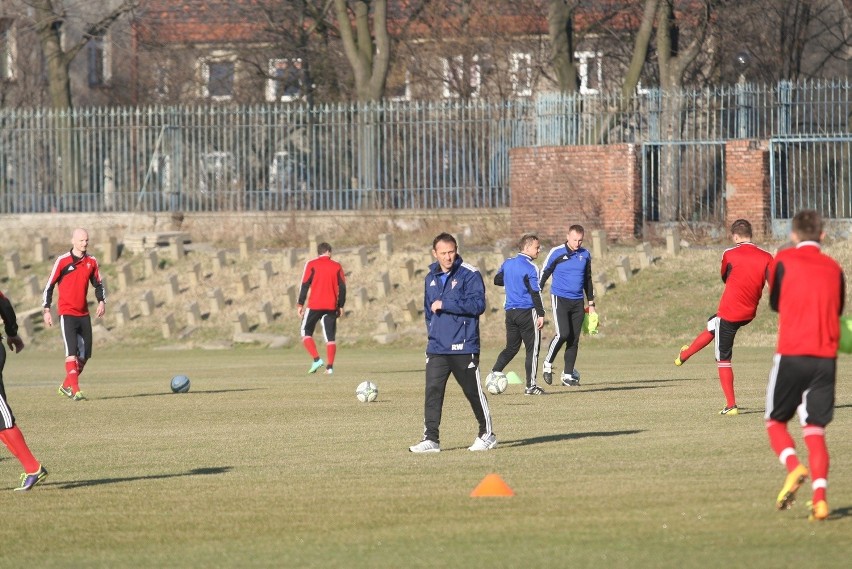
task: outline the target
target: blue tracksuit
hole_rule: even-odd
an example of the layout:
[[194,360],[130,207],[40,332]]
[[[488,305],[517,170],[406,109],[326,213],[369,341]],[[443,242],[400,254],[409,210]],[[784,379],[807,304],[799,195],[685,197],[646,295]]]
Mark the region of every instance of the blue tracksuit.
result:
[[581,300],[585,297],[589,300],[594,300],[591,272],[591,254],[587,249],[580,247],[576,251],[572,251],[564,244],[551,249],[544,262],[540,282],[542,289],[548,279],[552,274],[551,294],[562,298],[574,300]]
[[[479,316],[485,311],[485,289],[482,277],[478,270],[473,266],[463,262],[461,256],[457,256],[449,273],[444,275],[438,262],[432,263],[425,278],[424,312],[428,335],[426,354],[478,354],[480,350]],[[442,300],[443,308],[435,314],[431,310],[432,303],[438,299]]]
[[535,308],[537,316],[544,316],[544,311],[540,293],[541,289],[539,284],[538,269],[529,256],[522,254],[506,259],[494,279],[495,284],[505,287],[506,298],[504,308],[508,310],[513,309],[528,309]]

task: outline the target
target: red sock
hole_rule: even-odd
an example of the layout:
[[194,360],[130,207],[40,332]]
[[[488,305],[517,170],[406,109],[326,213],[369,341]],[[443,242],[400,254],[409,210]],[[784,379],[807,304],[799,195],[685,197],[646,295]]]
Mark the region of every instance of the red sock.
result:
[[319,358],[319,355],[317,350],[316,345],[312,337],[308,336],[302,337],[303,344],[305,348],[311,357],[315,360]]
[[26,473],[31,474],[38,472],[40,468],[40,464],[32,454],[21,432],[16,425],[11,428],[0,431],[0,440],[7,446],[10,451],[20,462]]
[[807,446],[809,455],[808,459],[813,488],[813,503],[826,499],[826,494],[827,480],[830,460],[829,455],[825,441],[825,431],[824,427],[808,424],[803,428],[804,441]]
[[335,356],[336,352],[336,342],[328,342],[326,346],[327,359],[326,363],[326,367],[329,368],[333,366]]
[[680,353],[680,358],[683,363],[685,361],[693,355],[705,347],[714,340],[715,336],[714,333],[707,330],[705,330],[696,337],[688,348]]
[[736,405],[736,402],[734,394],[734,375],[730,361],[718,361],[717,364],[719,378],[721,387],[726,399],[726,407],[731,407]]
[[79,357],[78,356],[76,360],[77,364],[77,369],[78,377],[82,374],[86,363],[86,360],[83,359]]
[[785,466],[788,472],[793,471],[800,463],[796,454],[794,442],[787,428],[787,424],[769,418],[765,423],[771,447],[780,460]]
[[76,358],[74,360],[65,362],[66,377],[63,383],[63,387],[71,387],[73,392],[79,391],[79,373]]

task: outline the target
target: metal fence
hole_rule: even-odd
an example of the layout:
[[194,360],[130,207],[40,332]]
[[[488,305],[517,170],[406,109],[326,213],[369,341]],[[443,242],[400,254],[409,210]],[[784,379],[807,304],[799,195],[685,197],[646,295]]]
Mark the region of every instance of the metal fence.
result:
[[[664,180],[666,195],[678,196],[677,203],[652,205],[645,219],[718,218],[725,174],[715,145],[734,138],[841,137],[851,132],[852,102],[849,80],[763,85],[742,84],[699,91],[646,91],[629,98],[611,94],[576,95],[543,94],[533,98],[502,101],[385,102],[380,104],[307,106],[284,104],[239,107],[199,106],[74,109],[70,111],[0,109],[0,213],[60,211],[135,211],[308,210],[426,208],[491,208],[509,205],[509,150],[514,147],[627,142],[645,144],[649,185],[646,197],[650,205],[660,193],[653,180]],[[848,149],[815,157],[848,156]]]

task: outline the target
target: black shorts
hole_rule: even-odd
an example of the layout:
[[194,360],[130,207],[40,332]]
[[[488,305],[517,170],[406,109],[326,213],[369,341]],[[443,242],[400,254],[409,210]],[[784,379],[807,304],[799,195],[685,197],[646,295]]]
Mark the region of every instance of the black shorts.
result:
[[717,361],[730,361],[732,358],[734,339],[739,329],[751,322],[751,320],[736,322],[732,322],[722,319],[715,314],[708,319],[707,330],[713,332],[715,337],[715,357]]
[[835,400],[836,370],[836,359],[804,356],[785,356],[775,354],[767,388],[765,418],[787,423],[798,412],[801,424],[825,426],[832,422]]
[[83,316],[78,316],[60,315],[60,324],[65,347],[65,353],[66,357],[75,356],[84,360],[88,360],[92,354],[92,330],[91,319],[89,315]]
[[317,323],[322,323],[324,338],[325,342],[335,342],[336,330],[337,310],[316,310],[306,309],[304,316],[301,323],[301,333],[302,337],[313,336]]

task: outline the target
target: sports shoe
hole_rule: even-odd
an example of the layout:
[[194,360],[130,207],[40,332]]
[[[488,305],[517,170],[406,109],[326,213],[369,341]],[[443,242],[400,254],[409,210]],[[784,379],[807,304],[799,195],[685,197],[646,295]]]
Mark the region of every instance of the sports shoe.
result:
[[409,447],[410,452],[415,453],[436,453],[441,451],[440,446],[437,442],[425,439],[419,443],[415,445]]
[[674,361],[675,366],[682,366],[685,360],[681,360],[681,353],[685,350],[689,348],[689,345],[683,345],[680,350],[678,356]]
[[821,521],[826,519],[829,515],[829,508],[825,500],[821,500],[811,505],[811,512],[809,516],[809,521]]
[[552,383],[553,375],[551,370],[544,370],[543,373],[543,379],[548,385],[552,385]]
[[467,449],[470,451],[484,451],[496,448],[497,444],[496,436],[493,433],[489,435],[484,437],[477,437],[474,441],[472,445]]
[[776,499],[776,506],[778,510],[782,510],[789,509],[795,501],[795,496],[796,492],[805,481],[808,475],[808,470],[804,465],[800,464],[786,476],[784,484]]
[[32,474],[23,473],[21,476],[21,483],[19,487],[14,489],[16,491],[29,491],[34,486],[48,476],[48,471],[41,465],[36,473]]
[[318,369],[324,365],[324,361],[321,359],[317,359],[319,360],[314,361],[311,366],[308,372],[309,374],[313,374],[317,372]]
[[72,400],[75,401],[82,401],[87,399],[81,391],[78,391],[73,395]]
[[561,382],[563,386],[576,387],[580,386],[580,380],[572,375],[571,374],[563,373],[561,376]]
[[329,367],[326,370],[326,375],[333,375],[333,368]]
[[738,408],[735,404],[734,406],[727,406],[720,411],[719,414],[725,416],[734,416],[738,415]]
[[525,395],[545,395],[548,393],[540,387],[536,385],[532,385],[531,387],[525,389],[524,392]]
[[72,388],[70,387],[61,386],[58,390],[58,394],[66,396],[73,399],[74,395]]

